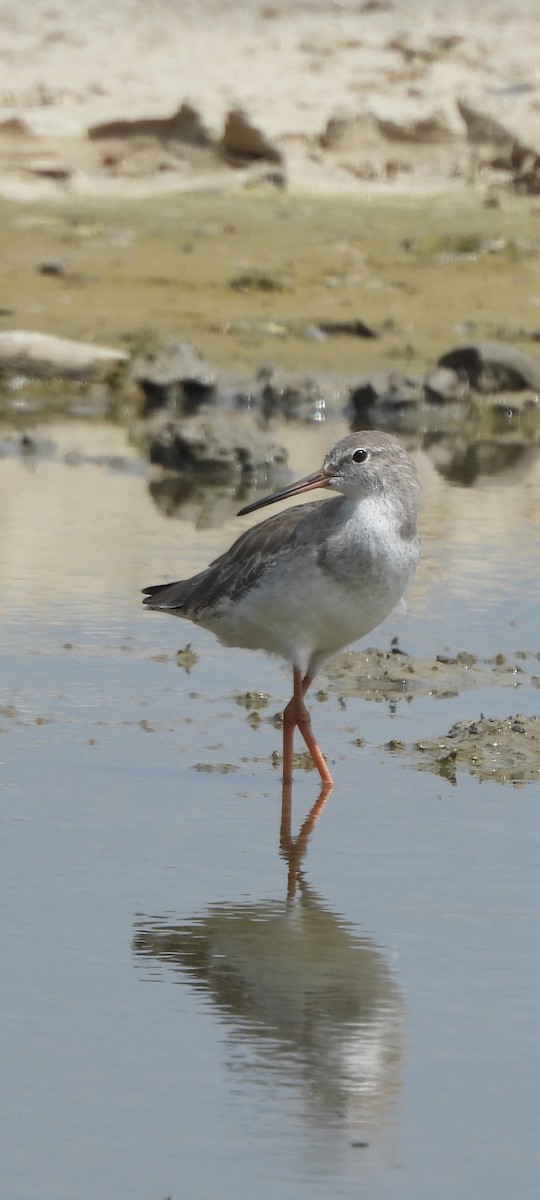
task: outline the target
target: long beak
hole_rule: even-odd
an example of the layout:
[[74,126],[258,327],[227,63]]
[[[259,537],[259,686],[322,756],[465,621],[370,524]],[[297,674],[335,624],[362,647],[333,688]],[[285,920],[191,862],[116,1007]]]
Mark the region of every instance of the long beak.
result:
[[242,508],[237,515],[244,515],[269,505],[311,490],[330,486],[331,476],[322,467],[319,470],[290,485],[281,491],[256,501]]

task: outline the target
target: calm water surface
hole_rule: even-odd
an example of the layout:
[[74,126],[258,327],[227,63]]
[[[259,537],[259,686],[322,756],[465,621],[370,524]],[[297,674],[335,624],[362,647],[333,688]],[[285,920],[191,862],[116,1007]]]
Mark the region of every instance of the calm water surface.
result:
[[[335,689],[313,706],[314,719],[338,785],[312,830],[296,838],[318,797],[314,774],[297,775],[290,836],[280,828],[280,776],[270,757],[280,738],[270,719],[289,696],[287,671],[264,657],[222,650],[208,634],[140,610],[140,586],[197,569],[244,527],[232,517],[220,528],[208,501],[173,521],[161,515],[119,431],[81,426],[50,431],[60,448],[127,454],[123,471],[95,462],[67,467],[60,455],[34,465],[9,457],[1,461],[0,731],[2,942],[1,1194],[10,1200],[159,1200],[335,1196],[409,1200],[474,1196],[476,1200],[530,1200],[538,1195],[540,806],[539,787],[480,782],[458,772],[456,784],[416,769],[413,755],[389,755],[384,743],[442,734],[459,718],[539,711],[530,664],[521,685],[390,704],[341,699]],[[448,482],[430,454],[417,456],[425,487],[422,568],[405,613],[389,619],[368,641],[386,649],[394,635],[415,655],[467,649],[485,656],[538,651],[540,464],[533,454],[506,470],[463,484]],[[294,472],[312,469],[337,430],[302,433],[290,453]],[[261,723],[253,729],[239,695],[253,689],[269,692]],[[174,656],[189,640],[197,656],[188,673]]]

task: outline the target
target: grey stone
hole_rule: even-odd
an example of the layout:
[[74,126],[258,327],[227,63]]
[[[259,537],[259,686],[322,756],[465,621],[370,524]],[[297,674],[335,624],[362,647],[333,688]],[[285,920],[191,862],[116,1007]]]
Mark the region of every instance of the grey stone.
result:
[[497,341],[478,341],[460,346],[442,355],[438,361],[439,367],[452,368],[461,379],[465,379],[477,391],[485,393],[520,390],[525,388],[540,389],[540,361],[509,344]]

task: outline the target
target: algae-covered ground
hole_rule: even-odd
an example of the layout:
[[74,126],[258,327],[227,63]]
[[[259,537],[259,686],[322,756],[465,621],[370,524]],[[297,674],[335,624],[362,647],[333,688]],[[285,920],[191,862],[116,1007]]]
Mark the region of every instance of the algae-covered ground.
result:
[[[382,362],[422,369],[458,340],[501,335],[525,344],[538,338],[539,218],[533,203],[507,196],[498,207],[489,207],[473,192],[447,197],[360,200],[288,197],[269,188],[241,194],[190,194],[119,204],[66,198],[55,206],[0,203],[1,327],[31,329],[132,348],[159,332],[188,338],[225,373],[241,378],[267,362],[304,374],[349,375]],[[320,337],[313,328],[321,321],[363,321],[377,337]]]

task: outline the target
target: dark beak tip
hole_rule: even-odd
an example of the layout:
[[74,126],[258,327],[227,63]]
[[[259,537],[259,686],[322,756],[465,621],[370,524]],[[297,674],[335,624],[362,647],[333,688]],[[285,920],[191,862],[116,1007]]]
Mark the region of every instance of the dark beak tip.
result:
[[259,509],[281,501],[292,498],[305,492],[321,488],[327,488],[330,484],[331,476],[319,475],[312,477],[308,477],[304,480],[300,480],[279,492],[255,501],[243,507],[236,515],[241,516],[246,515]]

